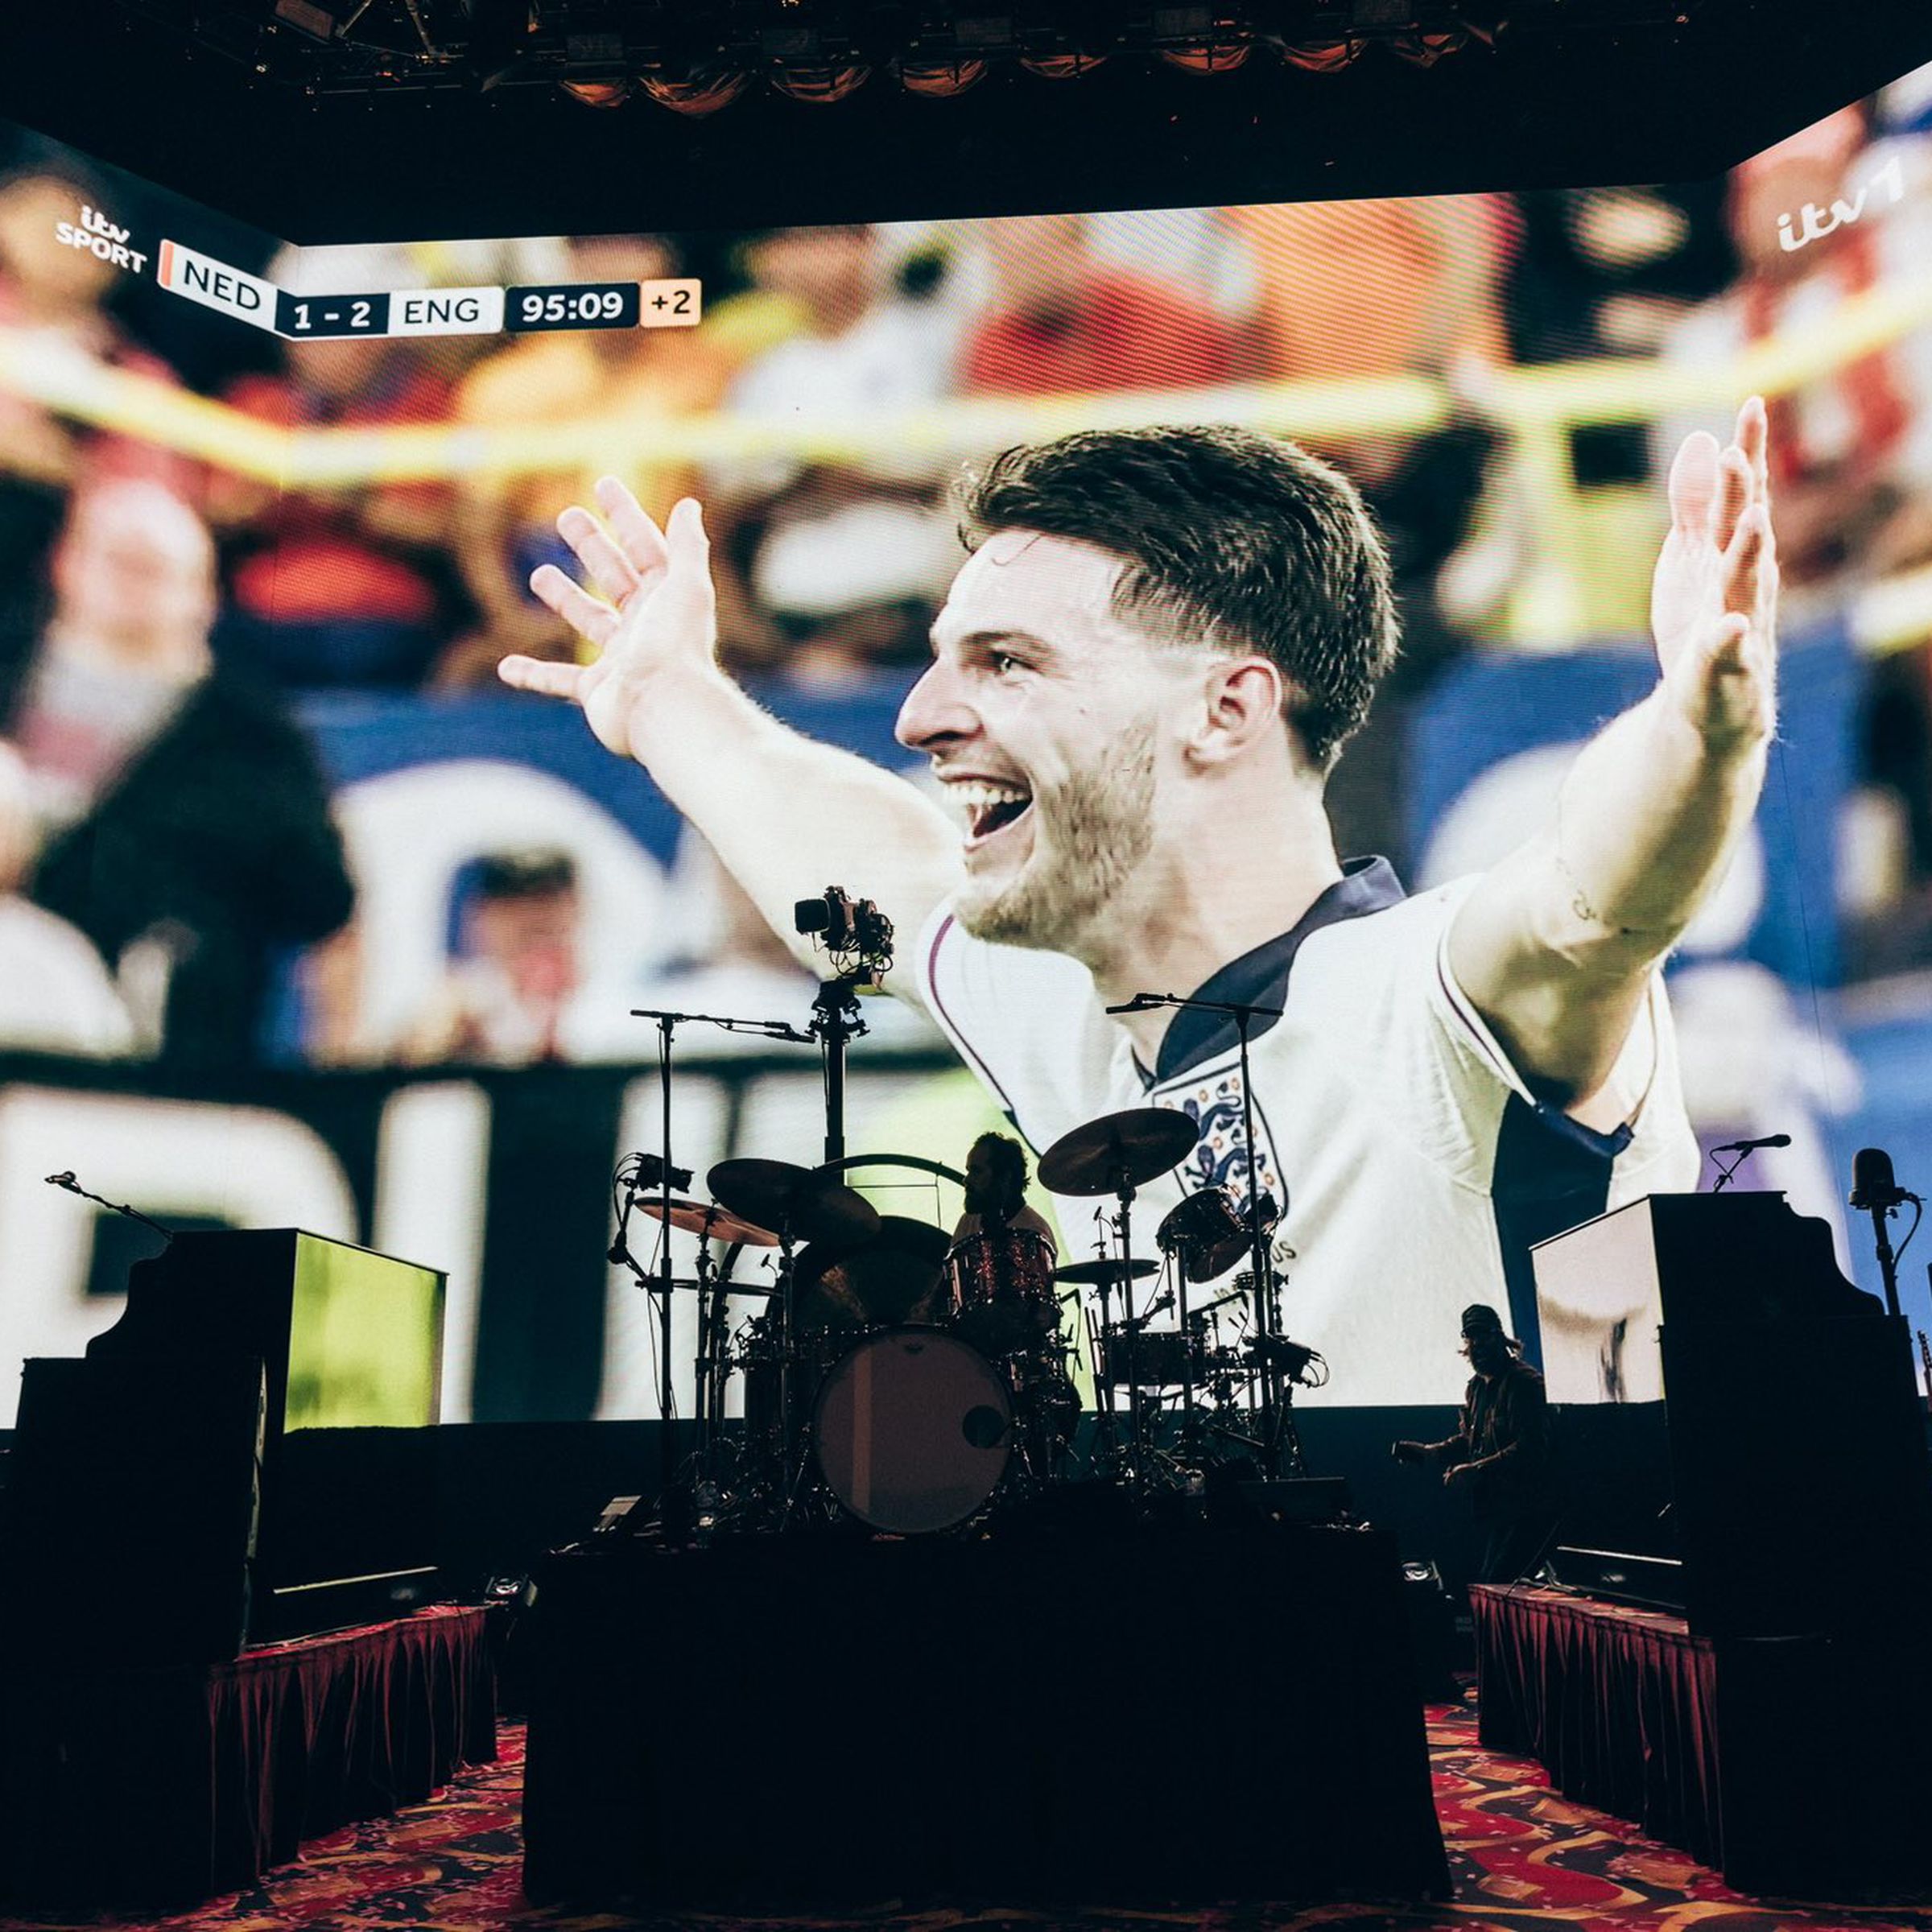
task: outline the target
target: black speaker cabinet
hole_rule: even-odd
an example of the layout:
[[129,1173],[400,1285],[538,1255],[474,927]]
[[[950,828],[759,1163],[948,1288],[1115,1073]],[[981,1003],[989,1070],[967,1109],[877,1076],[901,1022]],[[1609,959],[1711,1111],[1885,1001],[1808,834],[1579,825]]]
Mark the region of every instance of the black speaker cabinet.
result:
[[1932,1607],[1932,1481],[1929,1483],[1922,1409],[1913,1385],[1905,1323],[1892,1317],[1851,1317],[1813,1323],[1668,1320],[1662,1332],[1678,1532],[1685,1563],[1687,1616],[1694,1630],[1722,1637],[1787,1637],[1821,1633],[1876,1635],[1921,1629]]
[[177,1356],[150,1363],[140,1373],[80,1362],[39,1360],[27,1365],[10,1491],[10,1629],[27,1650],[50,1659],[103,1654],[123,1665],[218,1662],[234,1657],[250,1625],[260,1500],[260,1455],[265,1414],[265,1377],[260,1359],[225,1356],[213,1362]]

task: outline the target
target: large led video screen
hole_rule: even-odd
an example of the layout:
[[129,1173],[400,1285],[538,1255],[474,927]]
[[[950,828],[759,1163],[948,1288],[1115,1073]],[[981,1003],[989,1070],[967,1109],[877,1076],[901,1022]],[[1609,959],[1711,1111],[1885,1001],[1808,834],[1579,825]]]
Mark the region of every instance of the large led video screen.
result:
[[[1219,1272],[1186,1288],[1224,1348],[1240,1343],[1248,1191],[1267,1196],[1282,1328],[1326,1365],[1309,1403],[1452,1402],[1462,1309],[1486,1302],[1540,1356],[1530,1245],[1641,1193],[1705,1187],[1754,1140],[1736,1176],[1830,1224],[1844,1272],[1876,1288],[1869,1230],[1843,1205],[1854,1149],[1887,1146],[1908,1187],[1932,1166],[1932,72],[1831,116],[1717,180],[1659,187],[791,229],[291,248],[19,130],[0,130],[0,1424],[23,1356],[74,1352],[110,1320],[143,1234],[43,1176],[193,1226],[299,1226],[447,1272],[444,1419],[653,1418],[660,1412],[658,1319],[616,1247],[626,1155],[663,1154],[660,1013],[672,1013],[670,1154],[695,1200],[723,1159],[821,1162],[828,1133],[812,999],[836,962],[795,910],[833,891],[874,902],[894,932],[849,1059],[845,1175],[886,1216],[953,1231],[968,1146],[998,1129],[1040,1155],[1086,1122],[1151,1105],[1184,1116],[1193,1143],[1131,1202],[1134,1253],[1157,1262],[1174,1212],[1236,1232]],[[1062,1263],[1093,1257],[1119,1203],[1035,1186]],[[765,1314],[777,1250],[748,1246],[736,1260],[733,1331]],[[672,1406],[691,1412],[696,1298],[675,1293]],[[1590,1308],[1572,1335],[1617,1386],[1616,1311]],[[1137,1291],[1158,1329],[1176,1322],[1172,1267]],[[624,1243],[650,1269],[657,1223],[635,1209]],[[1062,1304],[1085,1389],[1090,1309]],[[1913,1324],[1932,1320],[1913,1252],[1903,1276]],[[671,1274],[693,1276],[697,1236],[677,1232]]]

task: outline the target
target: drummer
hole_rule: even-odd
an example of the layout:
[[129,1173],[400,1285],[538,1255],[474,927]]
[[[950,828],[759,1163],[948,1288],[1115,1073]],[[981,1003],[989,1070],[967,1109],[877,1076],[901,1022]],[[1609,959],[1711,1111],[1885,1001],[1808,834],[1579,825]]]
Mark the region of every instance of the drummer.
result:
[[965,1160],[964,1212],[953,1231],[954,1243],[1001,1228],[1034,1232],[1044,1240],[1057,1257],[1057,1241],[1048,1221],[1025,1202],[1029,1175],[1025,1148],[1012,1136],[990,1132],[981,1135],[972,1145]]

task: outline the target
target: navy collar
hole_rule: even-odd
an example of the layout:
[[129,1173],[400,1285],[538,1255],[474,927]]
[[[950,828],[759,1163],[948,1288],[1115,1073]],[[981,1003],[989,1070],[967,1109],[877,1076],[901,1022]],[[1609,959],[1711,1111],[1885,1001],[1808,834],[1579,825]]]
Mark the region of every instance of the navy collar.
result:
[[[1323,892],[1293,927],[1217,969],[1192,997],[1240,1004],[1280,1005],[1285,1000],[1291,965],[1301,946],[1314,932],[1340,922],[1381,910],[1405,899],[1406,892],[1387,860],[1371,856],[1345,861],[1343,877]],[[1139,1067],[1143,1082],[1150,1086],[1176,1078],[1236,1045],[1239,1034],[1232,1015],[1183,1009],[1176,1011],[1161,1045],[1154,1075]],[[1255,1022],[1249,1039],[1258,1038],[1276,1022],[1264,1017]]]

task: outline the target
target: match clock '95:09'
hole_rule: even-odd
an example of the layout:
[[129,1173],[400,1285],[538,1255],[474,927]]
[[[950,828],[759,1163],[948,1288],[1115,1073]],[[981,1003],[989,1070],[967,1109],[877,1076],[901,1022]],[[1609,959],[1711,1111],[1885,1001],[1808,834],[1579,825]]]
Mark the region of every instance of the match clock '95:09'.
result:
[[636,328],[640,316],[640,290],[638,283],[515,286],[506,290],[504,323],[509,331]]

